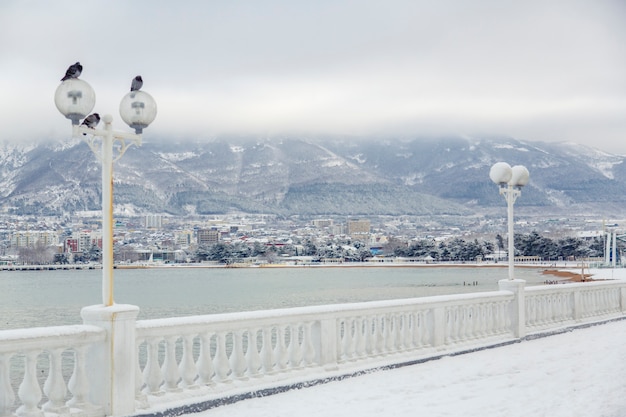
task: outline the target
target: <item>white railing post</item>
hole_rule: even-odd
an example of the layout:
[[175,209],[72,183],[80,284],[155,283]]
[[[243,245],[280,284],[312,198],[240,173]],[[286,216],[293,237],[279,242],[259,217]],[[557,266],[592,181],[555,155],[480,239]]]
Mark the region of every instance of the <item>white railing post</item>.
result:
[[11,409],[15,400],[15,395],[11,386],[10,371],[10,354],[0,354],[0,417],[13,416]]
[[25,362],[24,377],[19,387],[18,392],[19,399],[21,400],[22,404],[16,411],[16,415],[19,417],[43,417],[44,413],[37,407],[42,397],[42,392],[37,379],[36,364],[38,353],[37,351],[30,351],[25,353]]
[[323,320],[320,320],[316,322],[312,330],[313,342],[316,346],[319,346],[317,362],[326,369],[337,369],[337,321],[333,318]]
[[526,335],[525,303],[525,280],[519,279],[509,280],[499,280],[499,289],[502,291],[509,291],[513,293],[514,297],[509,311],[511,326],[514,337],[521,338]]
[[433,310],[433,325],[432,346],[439,349],[443,347],[445,340],[446,335],[446,331],[445,314],[446,312],[444,307],[434,307]]
[[578,322],[582,317],[583,313],[583,309],[581,299],[581,294],[579,290],[577,290],[573,292],[573,307],[572,305],[573,310],[572,314],[575,321]]
[[81,314],[84,324],[94,325],[103,328],[107,334],[105,342],[92,346],[87,353],[87,362],[90,366],[88,376],[90,388],[91,402],[104,407],[105,415],[110,416],[131,415],[135,410],[136,331],[135,326],[139,308],[131,305],[113,304],[112,306],[96,305],[83,308]]
[[48,398],[48,400],[42,407],[43,411],[54,413],[61,415],[65,414],[69,414],[69,408],[65,403],[65,397],[67,393],[67,389],[62,374],[62,358],[63,348],[57,348],[49,350],[49,373],[44,385],[44,392]]

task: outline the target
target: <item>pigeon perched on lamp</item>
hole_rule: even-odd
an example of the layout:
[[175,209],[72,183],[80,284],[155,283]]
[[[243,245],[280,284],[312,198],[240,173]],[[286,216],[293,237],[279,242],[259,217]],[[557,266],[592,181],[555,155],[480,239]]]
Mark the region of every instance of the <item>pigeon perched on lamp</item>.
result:
[[139,91],[141,88],[143,84],[142,76],[138,75],[132,79],[130,91]]
[[81,74],[83,68],[79,61],[67,68],[65,76],[61,79],[61,81],[65,81],[69,79],[73,79],[78,78]]
[[100,121],[100,117],[98,113],[93,113],[85,118],[82,123],[81,126],[85,126],[85,127],[93,129],[97,126]]

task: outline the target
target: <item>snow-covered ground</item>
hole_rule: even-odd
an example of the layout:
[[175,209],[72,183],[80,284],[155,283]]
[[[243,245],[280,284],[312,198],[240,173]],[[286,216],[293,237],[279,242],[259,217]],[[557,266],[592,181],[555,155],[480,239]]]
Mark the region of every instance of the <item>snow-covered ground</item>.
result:
[[[341,381],[288,392],[263,398],[247,400],[209,410],[193,417],[290,417],[294,416],[307,417],[357,416],[362,417],[399,416],[450,416],[477,417],[494,416],[521,417],[560,416],[609,417],[626,416],[626,319],[538,339],[525,341],[511,345],[438,360],[393,370],[382,371]],[[593,270],[594,278],[626,278],[626,270],[607,270]]]

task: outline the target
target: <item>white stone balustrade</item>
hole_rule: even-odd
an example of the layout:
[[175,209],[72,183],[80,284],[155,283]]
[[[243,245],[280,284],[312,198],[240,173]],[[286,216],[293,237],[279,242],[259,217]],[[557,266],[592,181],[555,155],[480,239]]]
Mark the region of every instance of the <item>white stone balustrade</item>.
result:
[[530,287],[525,289],[525,301],[526,328],[530,331],[537,331],[580,322],[599,317],[604,317],[624,314],[626,302],[626,287],[622,281],[600,281],[592,283],[572,283],[568,284]]
[[0,331],[0,417],[43,417],[45,412],[64,416],[99,417],[105,415],[120,416],[173,410],[172,415],[181,413],[181,403],[191,404],[197,412],[208,402],[292,385],[330,377],[339,377],[368,369],[414,362],[425,358],[513,341],[529,333],[537,333],[574,325],[624,317],[626,309],[626,282],[615,281],[554,285],[525,288],[521,280],[502,280],[499,291],[408,299],[136,321],[138,307],[121,305],[87,307],[81,312],[86,325]]
[[[44,413],[54,413],[60,416],[70,416],[78,413],[90,417],[104,416],[104,409],[91,403],[88,397],[90,389],[88,381],[85,376],[87,365],[84,360],[85,352],[90,346],[104,343],[107,333],[99,327],[84,325],[65,326],[0,331],[0,417],[16,416],[21,417],[43,417]],[[64,373],[70,373],[68,382],[64,377]],[[17,401],[18,408],[14,410]],[[15,387],[18,387],[16,396]]]

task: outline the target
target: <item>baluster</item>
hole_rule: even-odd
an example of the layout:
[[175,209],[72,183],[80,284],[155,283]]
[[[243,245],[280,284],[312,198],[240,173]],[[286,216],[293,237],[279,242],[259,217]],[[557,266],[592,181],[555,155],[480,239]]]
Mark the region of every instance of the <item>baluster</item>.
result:
[[549,318],[549,309],[548,296],[546,295],[542,295],[541,300],[541,325],[544,326],[548,323],[549,323],[548,316]]
[[415,347],[413,341],[413,336],[415,329],[415,314],[407,311],[404,315],[406,322],[406,326],[404,326],[404,337],[403,344],[406,350],[411,350]]
[[459,342],[468,342],[471,338],[471,306],[464,306],[460,308],[460,312],[459,317],[460,315],[459,332]]
[[42,407],[43,411],[59,414],[69,414],[69,408],[65,403],[65,398],[67,391],[64,379],[62,373],[62,355],[63,349],[59,348],[57,349],[52,349],[49,353],[49,371],[48,376],[44,384],[44,392],[48,398],[48,400]]
[[410,337],[408,342],[412,349],[421,349],[421,334],[422,328],[421,317],[421,312],[418,311],[411,314],[411,320]]
[[0,417],[7,417],[12,415],[11,410],[15,400],[15,395],[11,384],[10,375],[10,362],[11,354],[0,354]]
[[557,323],[559,320],[559,312],[558,299],[558,295],[554,294],[553,294],[549,296],[550,302],[550,323]]
[[136,407],[142,409],[148,408],[149,404],[148,403],[146,394],[142,393],[143,383],[142,372],[140,362],[140,346],[144,341],[140,339],[137,339],[136,344],[136,352],[135,356],[136,360],[135,381],[135,397]]
[[526,319],[527,325],[530,329],[531,328],[535,326],[536,316],[535,297],[526,297]]
[[345,318],[344,323],[343,348],[344,354],[343,359],[346,361],[351,360],[354,356],[354,340],[353,336],[352,329],[354,325],[354,318]]
[[336,341],[336,354],[337,362],[342,362],[344,355],[343,348],[342,329],[345,325],[345,322],[342,321],[342,319],[336,319],[336,323],[335,327],[336,331],[335,339]]
[[615,311],[616,312],[620,311],[619,297],[620,295],[618,291],[614,289],[613,289],[609,295],[610,295],[610,299],[611,311]]
[[580,296],[582,303],[582,311],[580,317],[583,318],[589,317],[588,310],[589,312],[589,293],[586,291],[581,291]]
[[483,307],[485,310],[485,336],[490,337],[496,335],[495,328],[494,303],[486,303]]
[[482,304],[477,304],[472,307],[473,312],[472,315],[472,332],[471,337],[474,339],[480,339],[483,337],[482,330]]
[[197,366],[199,378],[199,382],[205,385],[213,385],[214,383],[212,379],[214,373],[213,366],[213,360],[211,356],[211,341],[212,333],[202,333],[200,337],[200,351]]
[[446,307],[445,310],[445,326],[444,341],[444,345],[450,343],[452,336],[451,337],[453,330],[452,331],[453,325],[453,314],[450,307]]
[[277,338],[275,352],[276,361],[276,365],[277,369],[282,370],[286,369],[288,361],[288,356],[287,347],[285,341],[285,335],[283,326],[278,326],[276,329]]
[[147,338],[146,343],[147,357],[146,364],[143,371],[143,380],[145,384],[144,393],[152,395],[157,395],[161,394],[160,387],[163,381],[163,378],[159,362],[158,354],[159,340],[155,338]]
[[563,294],[556,294],[555,299],[555,322],[561,323],[566,320],[570,319],[570,315],[566,313],[565,304],[565,299]]
[[73,397],[66,404],[72,408],[78,408],[91,414],[91,412],[95,412],[102,408],[89,402],[87,398],[88,397],[90,388],[88,379],[86,375],[86,366],[85,356],[87,347],[81,346],[74,349],[74,367],[72,375],[68,383],[68,388]]
[[596,315],[599,315],[604,313],[607,311],[607,307],[606,290],[598,290],[596,309]]
[[466,341],[470,341],[476,338],[475,335],[475,331],[474,327],[475,323],[475,305],[473,304],[466,307],[465,324],[465,331],[464,333]]
[[552,323],[556,322],[556,314],[557,316],[555,305],[555,298],[557,298],[553,295],[549,295],[548,298],[548,315],[547,320],[548,318],[548,323]]
[[291,324],[290,327],[290,339],[288,348],[289,354],[289,362],[292,369],[298,369],[302,360],[299,338],[299,326]]
[[476,323],[476,305],[467,305],[464,309],[463,332],[463,341],[468,342],[476,338],[475,321]]
[[559,294],[557,298],[558,303],[559,321],[560,322],[573,318],[573,316],[570,312],[569,307],[569,298],[567,294]]
[[480,309],[480,331],[481,337],[485,337],[489,336],[489,305],[485,303],[482,303]]
[[413,321],[414,319],[413,336],[412,341],[415,348],[420,349],[424,347],[426,343],[425,334],[426,329],[425,320],[425,316],[424,311],[418,311],[414,314]]
[[500,326],[499,307],[499,303],[495,302],[489,303],[489,312],[490,316],[489,321],[489,335],[492,336],[498,335],[502,332],[502,328]]
[[375,347],[377,355],[381,355],[381,356],[385,354],[385,326],[386,328],[385,318],[382,314],[376,317],[375,334]]
[[170,336],[165,338],[165,355],[162,367],[162,371],[164,378],[164,390],[172,392],[180,391],[178,384],[180,377],[175,353],[176,351],[176,344],[177,336]]
[[456,344],[460,342],[462,336],[463,310],[463,306],[454,306],[453,309],[453,328],[451,341]]
[[587,318],[588,317],[593,317],[595,313],[597,301],[596,303],[596,292],[594,291],[589,291],[588,298]]
[[179,386],[182,388],[196,388],[198,387],[195,381],[197,374],[193,356],[193,345],[194,335],[188,335],[183,335],[183,351],[181,360],[179,366],[179,373],[181,376],[181,380]]
[[248,335],[248,348],[246,354],[246,358],[248,373],[251,377],[256,377],[260,376],[261,360],[258,349],[258,329],[251,329],[247,331]]
[[492,315],[492,328],[491,335],[499,335],[503,333],[509,332],[509,329],[505,325],[505,319],[502,315],[508,315],[508,309],[505,307],[508,306],[506,302],[495,302],[490,304]]
[[273,350],[271,336],[271,327],[266,326],[262,328],[262,345],[260,354],[261,356],[263,373],[267,375],[272,373],[273,369]]
[[365,350],[365,339],[363,333],[363,321],[361,317],[357,317],[354,322],[354,331],[355,353],[355,357],[360,358],[364,356]]
[[311,322],[304,324],[303,347],[304,351],[303,354],[303,358],[306,365],[309,366],[313,364],[315,357],[315,348],[312,341],[312,323]]
[[387,325],[388,332],[385,341],[387,353],[395,353],[397,349],[396,340],[396,333],[398,324],[396,320],[397,318],[394,313],[389,313],[387,316],[387,321],[388,327]]
[[432,347],[434,344],[434,319],[433,310],[429,308],[429,310],[422,312],[421,319],[422,317],[422,335],[421,339],[423,344],[428,347]]
[[394,344],[394,329],[395,323],[393,314],[386,314],[384,317],[384,350],[386,354],[393,353],[394,349],[393,350]]
[[243,350],[243,331],[239,331],[232,332],[233,342],[232,351],[229,359],[229,363],[232,370],[233,378],[244,379],[246,369],[246,365],[245,358]]
[[365,354],[368,356],[373,356],[375,348],[374,346],[373,327],[373,320],[371,316],[364,318],[364,324]]
[[25,367],[23,380],[18,389],[18,396],[22,404],[16,411],[16,415],[19,417],[43,417],[43,412],[37,407],[42,397],[42,393],[37,378],[36,372],[37,352],[31,351],[25,354]]
[[381,354],[382,347],[381,343],[382,333],[380,322],[380,316],[372,316],[370,319],[370,329],[371,333],[370,335],[371,339],[370,344],[371,342],[371,353],[373,356],[377,356]]
[[396,314],[396,327],[394,344],[397,352],[402,352],[404,349],[404,335],[405,327],[406,323],[404,314],[400,312]]
[[227,382],[230,370],[227,353],[226,352],[226,337],[225,332],[218,332],[216,338],[216,351],[214,359],[214,363],[215,377],[218,382]]
[[503,302],[498,303],[499,309],[499,314],[500,319],[499,324],[500,333],[509,333],[512,329],[511,306],[512,303],[503,301]]

